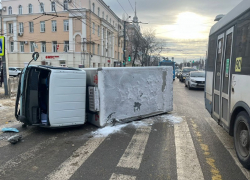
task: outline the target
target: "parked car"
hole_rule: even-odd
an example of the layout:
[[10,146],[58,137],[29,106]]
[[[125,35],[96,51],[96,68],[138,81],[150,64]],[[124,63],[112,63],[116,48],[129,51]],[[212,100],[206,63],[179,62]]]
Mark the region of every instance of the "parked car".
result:
[[21,74],[22,70],[22,68],[18,67],[9,67],[9,75],[12,76],[19,76]]
[[187,76],[187,74],[190,74],[188,73],[192,71],[196,71],[198,70],[190,67],[184,67],[182,70],[182,72],[179,77],[179,81],[181,82],[185,81],[185,80]]
[[205,85],[205,71],[194,71],[190,72],[187,76],[185,80],[185,87],[188,87],[188,89],[196,88],[200,88],[204,89]]

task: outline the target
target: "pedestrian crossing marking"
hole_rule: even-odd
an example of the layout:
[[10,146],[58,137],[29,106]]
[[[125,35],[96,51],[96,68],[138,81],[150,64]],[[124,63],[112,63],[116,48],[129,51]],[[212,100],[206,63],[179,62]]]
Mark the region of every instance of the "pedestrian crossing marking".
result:
[[136,180],[136,177],[134,176],[125,175],[121,174],[117,174],[113,173],[110,179],[111,180]]
[[180,124],[176,124],[174,127],[175,140],[176,152],[177,175],[178,180],[184,180],[191,179],[200,180],[204,180],[204,177],[201,168],[196,152],[190,132],[188,125],[185,118],[183,118],[183,120]]
[[99,138],[92,138],[85,143],[84,145],[77,149],[74,153],[55,170],[44,179],[48,180],[68,180],[78,169],[91,155],[99,146],[105,139],[105,137],[101,137]]
[[120,167],[136,169],[139,169],[142,159],[145,149],[151,130],[151,125],[150,127],[144,126],[146,127],[141,127],[137,129],[128,146],[120,160],[117,166]]

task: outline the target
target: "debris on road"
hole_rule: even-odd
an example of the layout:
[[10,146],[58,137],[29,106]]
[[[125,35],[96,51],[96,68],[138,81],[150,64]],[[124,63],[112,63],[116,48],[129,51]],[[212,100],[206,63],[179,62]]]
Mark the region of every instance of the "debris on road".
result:
[[8,142],[12,143],[10,144],[15,144],[22,139],[22,135],[16,134],[18,135],[10,136],[12,137],[8,138]]
[[15,128],[14,128],[2,128],[2,132],[17,132],[18,134],[19,130]]

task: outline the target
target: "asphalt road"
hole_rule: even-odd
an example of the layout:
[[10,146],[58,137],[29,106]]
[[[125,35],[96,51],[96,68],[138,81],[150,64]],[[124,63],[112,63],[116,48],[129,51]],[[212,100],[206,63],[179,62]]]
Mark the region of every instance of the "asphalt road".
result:
[[[77,180],[82,179],[91,180],[128,179],[135,180],[146,179],[173,180],[177,179],[182,180],[190,179],[239,180],[250,179],[249,171],[243,169],[237,160],[233,146],[233,139],[219,126],[215,122],[206,111],[204,105],[204,90],[189,90],[181,83],[177,79],[174,83],[174,110],[171,114],[148,118],[138,122],[106,128],[101,130],[89,124],[76,128],[54,129],[47,129],[36,127],[29,127],[22,129],[20,124],[12,125],[18,128],[23,136],[23,141],[13,145],[6,142],[6,138],[12,135],[11,133],[0,133],[0,180],[34,180],[39,179]],[[6,125],[0,125],[1,128]]]

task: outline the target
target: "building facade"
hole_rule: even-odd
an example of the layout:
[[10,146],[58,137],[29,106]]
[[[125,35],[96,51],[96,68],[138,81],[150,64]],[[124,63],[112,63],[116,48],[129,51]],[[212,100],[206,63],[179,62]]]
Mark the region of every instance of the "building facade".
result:
[[6,42],[5,46],[8,53],[9,67],[24,67],[31,59],[32,52],[40,52],[39,60],[33,64],[39,64],[57,66],[80,67],[107,67],[120,66],[123,55],[123,39],[122,35],[123,23],[117,15],[101,0],[56,0],[52,1],[48,0],[40,0],[40,2],[36,0],[2,0],[2,33],[6,38]]

